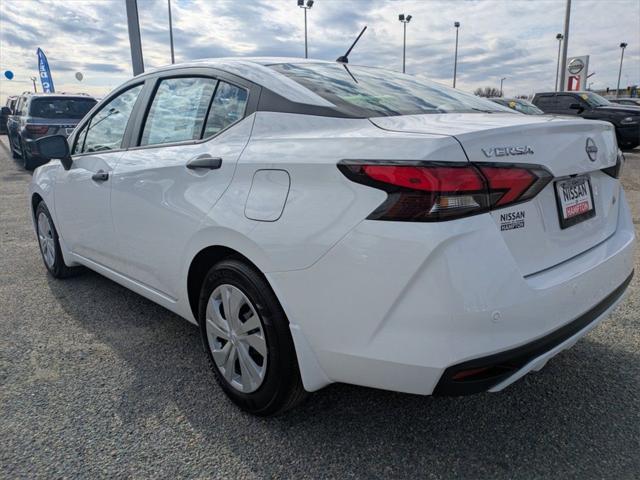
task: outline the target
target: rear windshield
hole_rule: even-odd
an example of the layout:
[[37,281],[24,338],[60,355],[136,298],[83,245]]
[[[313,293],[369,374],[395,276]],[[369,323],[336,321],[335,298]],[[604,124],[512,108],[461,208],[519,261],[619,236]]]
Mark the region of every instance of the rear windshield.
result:
[[376,68],[336,64],[311,63],[297,64],[285,63],[270,65],[270,67],[287,76],[335,105],[342,112],[352,116],[367,117],[456,112],[511,112],[508,108],[496,104],[487,100],[413,76]]
[[39,98],[31,100],[30,111],[30,116],[34,117],[62,119],[80,119],[98,102],[91,98]]

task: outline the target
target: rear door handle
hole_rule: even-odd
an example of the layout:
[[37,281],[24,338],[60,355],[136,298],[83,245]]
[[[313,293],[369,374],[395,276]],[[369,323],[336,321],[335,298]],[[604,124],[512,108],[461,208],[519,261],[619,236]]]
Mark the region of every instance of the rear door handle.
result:
[[98,182],[102,182],[107,181],[109,177],[109,173],[102,170],[99,170],[99,171],[93,174],[91,178],[95,181]]
[[189,161],[186,166],[189,169],[210,169],[212,170],[221,168],[222,159],[217,157],[212,157],[206,154],[203,154]]

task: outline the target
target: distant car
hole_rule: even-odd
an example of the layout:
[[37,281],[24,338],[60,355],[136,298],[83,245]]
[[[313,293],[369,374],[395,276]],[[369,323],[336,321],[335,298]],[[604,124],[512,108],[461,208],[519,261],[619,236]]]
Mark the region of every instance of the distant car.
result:
[[523,99],[511,98],[504,98],[497,97],[488,99],[496,103],[507,107],[524,114],[531,115],[540,115],[544,114],[544,112],[528,101]]
[[17,98],[16,96],[10,96],[7,98],[6,105],[0,110],[0,134],[7,134],[7,125],[8,117],[13,114],[13,109],[14,109]]
[[610,102],[622,105],[639,106],[640,108],[640,98],[612,98],[607,100],[611,101]]
[[584,92],[551,92],[537,93],[532,100],[533,104],[545,112],[549,113],[579,116],[586,119],[604,120],[614,124],[618,145],[623,149],[632,149],[640,144],[640,107],[625,105],[617,105],[595,93],[583,91]]
[[69,135],[81,119],[98,103],[94,98],[84,95],[56,94],[35,94],[27,93],[18,97],[14,110],[8,118],[7,127],[10,146],[14,158],[21,159],[25,169],[32,170],[47,161],[39,157],[38,152],[34,146],[34,141],[40,137],[52,135]]

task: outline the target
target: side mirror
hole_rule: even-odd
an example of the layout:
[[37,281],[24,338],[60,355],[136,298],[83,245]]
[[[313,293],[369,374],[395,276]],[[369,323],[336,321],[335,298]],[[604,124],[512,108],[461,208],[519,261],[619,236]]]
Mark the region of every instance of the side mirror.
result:
[[36,146],[39,156],[47,160],[54,159],[59,159],[66,171],[70,169],[72,162],[68,143],[66,137],[61,135],[54,135],[40,138],[35,141]]
[[0,115],[5,117],[11,115],[12,113],[10,108],[6,106],[2,106],[0,110]]
[[582,113],[583,110],[584,112],[584,107],[581,105],[577,103],[572,103],[574,104],[570,104],[569,109],[578,111],[578,113]]

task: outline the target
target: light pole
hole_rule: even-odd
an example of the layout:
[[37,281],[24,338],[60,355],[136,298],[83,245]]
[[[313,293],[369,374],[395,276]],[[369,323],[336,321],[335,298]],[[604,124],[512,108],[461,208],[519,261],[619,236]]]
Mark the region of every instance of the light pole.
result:
[[125,0],[126,4],[127,21],[132,61],[132,67],[134,76],[144,72],[144,65],[141,41],[139,20],[137,4],[137,0]]
[[304,9],[304,17],[305,39],[305,58],[308,58],[308,53],[307,32],[307,10],[311,9],[314,3],[314,0],[306,0],[306,4],[304,0],[297,0],[297,4],[300,8]]
[[407,23],[409,23],[412,17],[411,15],[400,14],[399,17],[399,21],[404,24],[403,25],[404,29],[403,52],[403,65],[402,72],[405,73],[406,68],[406,31]]
[[453,88],[457,87],[456,86],[457,67],[458,45],[458,36],[460,24],[460,22],[456,21],[455,20],[454,25],[456,29],[455,53],[454,56],[454,65],[453,84]]
[[619,71],[616,93],[616,99],[619,95],[619,91],[621,75],[623,60],[624,55],[624,51],[628,44],[624,42],[623,42],[619,45],[621,49],[621,55]]
[[559,87],[560,91],[565,91],[566,85],[565,81],[567,61],[567,57],[569,37],[570,18],[571,8],[571,0],[566,0],[566,5],[564,27],[564,37],[563,41],[561,62],[560,79],[560,83]]
[[555,90],[556,93],[558,90],[558,81],[560,65],[560,57],[561,51],[562,41],[564,37],[560,32],[556,35],[556,39],[557,39],[559,44],[558,47],[557,67],[556,69]]
[[32,76],[31,79],[33,84],[34,92],[35,93],[37,93],[37,89],[36,82],[37,78],[36,76]]
[[171,59],[171,63],[174,64],[175,63],[173,35],[172,22],[171,1],[172,0],[168,0],[168,13],[169,27],[170,39]]
[[508,77],[502,77],[500,83],[500,97],[503,97],[503,84],[504,80]]

